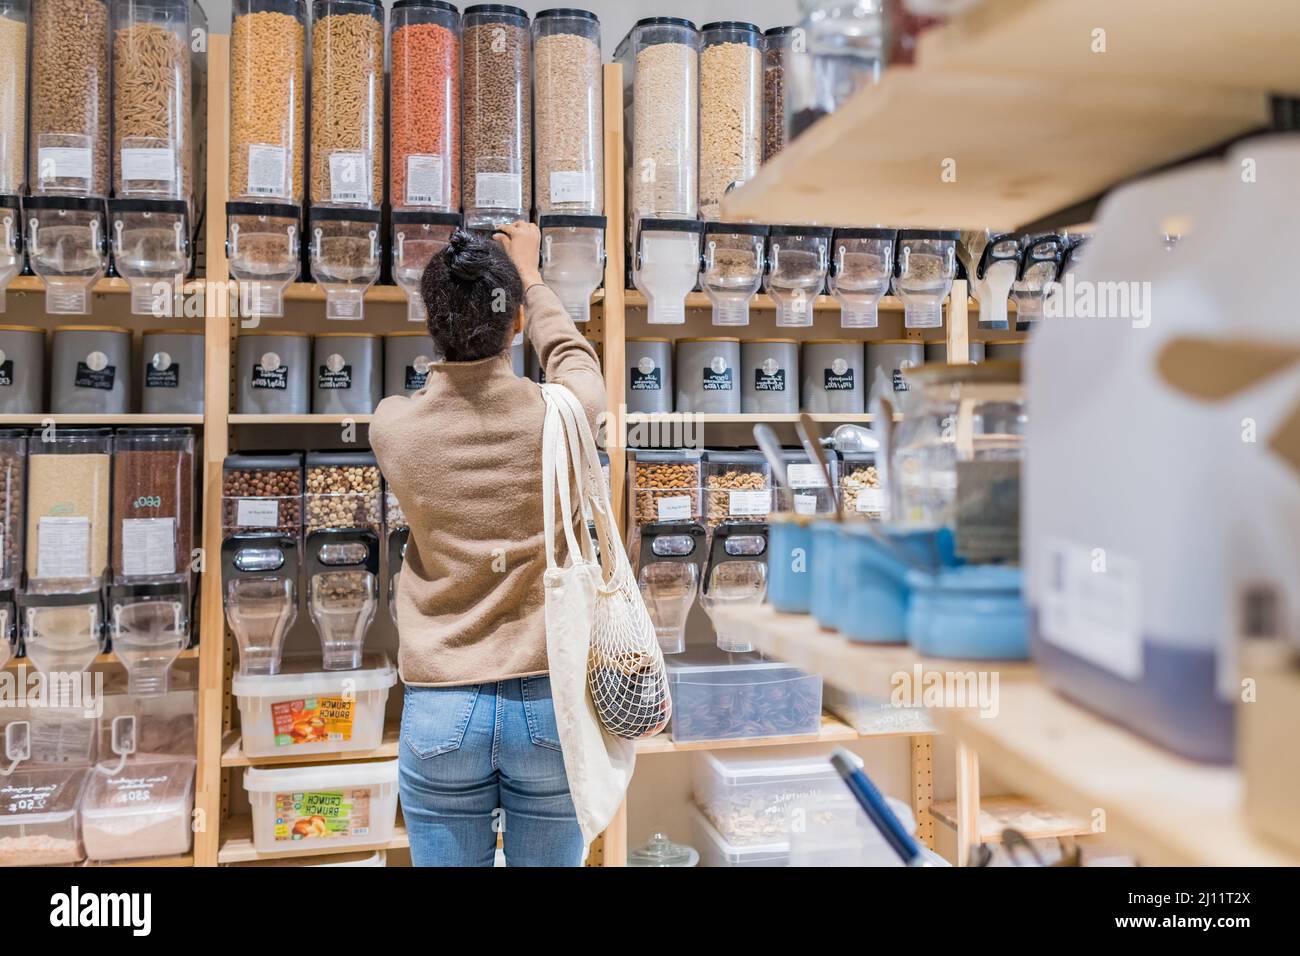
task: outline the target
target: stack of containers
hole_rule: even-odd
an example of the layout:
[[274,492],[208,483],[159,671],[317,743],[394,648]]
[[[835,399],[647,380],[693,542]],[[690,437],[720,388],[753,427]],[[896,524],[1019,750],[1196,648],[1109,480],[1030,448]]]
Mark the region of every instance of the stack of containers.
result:
[[304,0],[235,0],[231,35],[229,195],[227,206],[227,248],[230,274],[241,283],[241,310],[245,315],[276,317],[283,315],[283,290],[300,275],[301,206],[304,194],[307,12]]
[[379,0],[315,0],[312,13],[311,131],[309,241],[312,275],[326,293],[326,319],[360,320],[363,316],[365,291],[378,279],[382,262],[380,242],[381,208],[384,194],[383,165],[384,10]]
[[466,8],[463,21],[461,187],[466,227],[488,231],[506,223],[528,218],[532,203],[532,110],[529,18],[521,8],[500,4],[481,4]]
[[71,325],[57,327],[53,332],[50,371],[51,411],[55,413],[124,414],[129,412],[132,392],[132,336],[128,329],[115,326]]
[[194,157],[192,119],[191,29],[188,0],[153,0],[149,3],[115,3],[112,26],[114,199],[109,203],[111,244],[117,271],[130,282],[132,314],[143,315],[160,314],[154,284],[180,282],[190,269],[194,187]]
[[12,280],[22,269],[22,229],[20,201],[25,180],[26,148],[26,100],[28,61],[28,0],[0,0],[0,312],[5,312],[5,291]]
[[383,346],[379,333],[357,331],[353,332],[321,333],[314,337],[312,371],[313,391],[312,407],[315,414],[363,415],[372,413],[382,397],[383,377]]
[[236,411],[241,414],[306,414],[310,411],[312,341],[306,333],[291,330],[279,331],[260,329],[241,332],[238,337],[236,369]]
[[108,256],[104,202],[110,188],[109,109],[109,9],[105,0],[34,0],[32,18],[29,134],[28,141],[31,196],[26,200],[26,246],[30,265],[46,286],[46,311],[50,314],[87,314],[90,310],[90,288],[107,270]]
[[394,281],[407,292],[409,320],[423,322],[426,317],[419,283],[430,259],[447,244],[454,229],[460,225],[460,16],[454,6],[441,0],[399,0],[393,7],[390,22],[391,75],[389,145],[389,183],[392,212],[391,238]]

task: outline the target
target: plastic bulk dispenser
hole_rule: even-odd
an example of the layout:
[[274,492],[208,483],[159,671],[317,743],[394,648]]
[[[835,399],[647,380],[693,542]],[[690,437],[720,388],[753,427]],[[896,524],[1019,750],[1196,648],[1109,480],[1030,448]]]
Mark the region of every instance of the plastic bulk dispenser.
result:
[[889,292],[893,269],[896,229],[873,228],[839,228],[834,231],[829,268],[828,288],[841,307],[841,328],[874,328],[878,326],[878,305],[880,298]]
[[85,857],[78,825],[78,810],[88,771],[86,766],[21,768],[23,763],[32,761],[32,721],[14,719],[5,726],[3,750],[0,761],[0,843],[19,853],[22,866],[53,865],[76,863]]
[[1021,241],[1022,256],[1017,279],[1012,287],[1011,296],[1017,306],[1017,328],[1022,331],[1028,328],[1027,323],[1042,319],[1047,295],[1052,284],[1056,282],[1062,265],[1062,251],[1060,238],[1053,234],[1024,236]]
[[704,224],[703,254],[699,283],[713,305],[712,323],[719,326],[743,326],[749,324],[750,301],[761,286],[765,267],[765,238],[768,233],[768,226],[751,223],[711,222]]
[[700,604],[713,622],[718,647],[724,651],[740,653],[755,650],[743,631],[723,627],[715,615],[716,611],[723,608],[756,606],[762,603],[766,594],[768,526],[766,522],[742,522],[723,523],[713,530],[708,559],[701,587]]
[[28,42],[30,11],[30,0],[0,0],[0,41],[8,54],[0,64],[0,313],[5,312],[5,291],[12,279],[22,271],[22,218],[20,203],[25,184],[24,174],[27,160],[26,126],[28,59]]
[[18,196],[0,194],[0,313],[6,312],[6,290],[14,278],[22,271],[24,262],[22,236],[22,213]]
[[222,547],[223,604],[227,621],[239,648],[239,672],[245,674],[275,674],[279,672],[284,639],[297,617],[299,602],[299,563],[298,538],[276,531],[238,532],[226,538]]
[[188,583],[172,581],[141,584],[118,584],[109,588],[109,628],[114,653],[126,669],[128,677],[128,693],[135,695],[159,695],[167,692],[169,675],[173,663],[190,642],[191,593]]
[[23,568],[25,520],[24,509],[26,482],[28,435],[24,429],[0,429],[0,534],[3,538],[0,542],[0,668],[10,658],[17,637],[15,595],[20,584]]
[[190,4],[185,0],[151,0],[147,3],[114,3],[112,7],[114,98],[113,146],[115,198],[109,202],[109,235],[116,269],[130,284],[132,314],[173,314],[169,302],[159,302],[154,290],[158,283],[181,286],[190,270],[195,153],[191,141],[192,92]]
[[956,274],[956,245],[961,233],[954,230],[905,229],[898,232],[893,287],[904,303],[904,322],[906,328],[937,328],[943,326],[942,303],[949,293]]
[[323,288],[326,298],[325,318],[340,320],[361,320],[364,316],[364,293],[379,277],[382,259],[379,237],[381,217],[380,210],[337,207],[314,207],[310,210],[310,256],[312,276]]
[[598,215],[543,214],[538,221],[541,234],[541,274],[546,283],[556,294],[575,323],[587,323],[590,319],[590,306],[592,294],[602,283],[606,259],[605,242],[606,216]]
[[669,522],[655,521],[640,528],[640,544],[638,580],[640,590],[655,627],[660,648],[666,655],[684,652],[686,622],[697,595],[706,558],[707,538],[705,528],[699,522]]
[[830,244],[833,233],[832,228],[794,225],[774,225],[769,228],[767,290],[777,306],[776,325],[780,327],[807,327],[813,324],[815,298],[821,293],[827,278]]
[[421,282],[425,269],[432,258],[446,247],[454,230],[462,224],[460,213],[406,209],[392,212],[392,263],[393,279],[405,292],[408,302],[408,321],[425,323],[427,316],[421,292]]
[[27,230],[24,242],[30,266],[46,287],[46,313],[53,315],[85,315],[91,312],[90,288],[106,273],[108,265],[108,246],[105,230],[105,215],[103,199],[66,195],[32,195],[24,203]]
[[301,215],[299,207],[288,203],[242,202],[227,202],[227,237],[226,248],[230,272],[240,285],[240,313],[247,317],[281,317],[283,313],[283,296],[288,285],[297,279],[301,271],[300,250]]
[[[19,596],[18,605],[21,618],[21,637],[26,656],[37,671],[45,675],[63,675],[78,674],[88,669],[104,648],[102,607],[98,590],[70,593],[25,593]],[[52,685],[59,695],[75,693],[77,685],[55,681]],[[66,707],[73,702],[61,698],[55,703]]]
[[635,238],[632,276],[634,287],[645,296],[647,303],[647,322],[651,324],[684,324],[686,298],[695,286],[700,272],[700,245],[704,224],[694,219],[643,218],[638,222]]
[[1011,289],[1019,273],[1022,250],[1015,235],[1009,234],[992,234],[987,230],[963,234],[959,252],[966,271],[971,293],[979,303],[979,328],[1000,328],[1008,327],[1007,306]]

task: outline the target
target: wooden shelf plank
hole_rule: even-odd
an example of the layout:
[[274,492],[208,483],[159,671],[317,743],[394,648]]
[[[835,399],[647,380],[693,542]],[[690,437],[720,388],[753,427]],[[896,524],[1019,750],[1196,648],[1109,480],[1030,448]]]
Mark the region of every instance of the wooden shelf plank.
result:
[[[119,658],[112,652],[97,655],[89,667],[122,666]],[[201,652],[198,647],[183,649],[177,659],[182,660],[197,660]],[[25,666],[30,666],[29,659],[24,658],[12,658],[5,663],[4,668],[10,670]]]
[[[1030,839],[1044,839],[1093,835],[1085,820],[1055,811],[1040,803],[1020,796],[993,796],[981,798],[978,822],[978,841],[985,843],[1001,843],[1003,829],[1014,828]],[[937,821],[953,830],[957,829],[958,804],[955,800],[932,804],[929,811]]]
[[167,868],[190,867],[194,866],[194,859],[191,854],[177,856],[159,857],[112,861],[85,861],[80,865],[84,867],[149,868],[163,867]]
[[242,750],[240,732],[230,731],[223,739],[221,767],[269,767],[348,762],[348,763],[382,759],[392,759],[398,756],[400,726],[391,722],[385,725],[381,746],[373,750],[330,753],[301,754],[289,752],[271,757],[248,757]]
[[245,815],[226,819],[221,823],[221,844],[217,858],[219,864],[223,864],[305,857],[328,856],[359,851],[403,849],[410,845],[404,825],[399,815],[392,838],[385,842],[341,847],[331,846],[327,843],[310,848],[298,846],[285,852],[261,853],[254,848],[251,816]]
[[56,426],[87,425],[105,426],[116,425],[131,426],[176,425],[200,426],[204,424],[204,416],[200,414],[90,414],[68,413],[39,413],[35,414],[0,414],[0,426],[40,426],[51,420]]
[[[747,424],[770,423],[794,423],[800,421],[799,413],[742,413],[738,414],[706,413],[693,414],[683,413],[629,413],[624,416],[624,421],[629,424],[649,423],[654,424],[670,424],[687,421],[703,424]],[[868,413],[812,413],[813,421],[827,423],[870,423],[874,417]]]
[[348,415],[338,414],[296,414],[290,415],[268,414],[229,414],[228,419],[229,425],[327,425],[351,422],[358,424],[368,424],[374,416],[367,414]]
[[820,731],[813,734],[792,735],[679,742],[674,740],[666,733],[650,739],[636,742],[637,755],[649,755],[666,753],[722,750],[810,743],[838,743],[879,737],[914,736],[910,733],[903,734],[893,733],[862,735],[834,716],[823,713]]
[[1027,795],[1104,825],[1106,838],[1136,855],[1140,863],[1153,865],[1245,866],[1250,865],[1300,865],[1300,859],[1255,834],[1248,826],[1241,809],[1242,779],[1236,768],[1208,766],[1184,760],[1063,699],[1036,681],[1004,682],[1000,688],[998,713],[989,719],[968,711],[948,710],[935,712],[939,728],[978,752],[982,766]]

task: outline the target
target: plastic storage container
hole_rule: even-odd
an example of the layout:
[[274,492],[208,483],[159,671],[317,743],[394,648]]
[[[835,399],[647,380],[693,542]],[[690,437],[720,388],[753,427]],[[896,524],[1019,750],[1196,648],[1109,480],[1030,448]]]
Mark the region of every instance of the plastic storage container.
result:
[[864,373],[864,351],[862,342],[853,340],[806,340],[803,344],[801,357],[802,401],[804,410],[815,413],[834,413],[859,414],[865,411],[867,388]]
[[845,518],[880,519],[885,506],[885,494],[877,464],[877,453],[873,451],[840,452],[840,473],[838,483],[838,492],[841,509]]
[[[132,759],[139,760],[163,757],[194,757],[197,749],[198,690],[190,688],[170,690],[163,693],[141,696],[133,693],[127,688],[125,693],[109,692],[103,698],[103,712],[97,724],[99,760],[107,762],[116,757],[113,745],[114,721],[121,716],[133,716],[136,723],[135,750]],[[192,683],[194,675],[186,675]]]
[[381,399],[383,358],[381,337],[376,333],[357,332],[353,333],[320,333],[313,340],[313,412],[328,414],[371,414]]
[[383,160],[384,12],[377,0],[315,0],[312,6],[310,201],[314,205],[339,205],[378,209],[384,196]]
[[832,514],[837,510],[837,499],[836,492],[841,479],[841,465],[838,453],[830,449],[823,450],[827,458],[825,472],[820,464],[810,460],[806,451],[801,448],[782,449],[788,487],[774,489],[774,510],[781,512],[793,513],[806,516]]
[[932,733],[936,730],[926,708],[896,706],[887,700],[841,690],[828,682],[823,690],[823,705],[826,710],[838,717],[860,734],[867,735],[890,734],[913,734]]
[[195,533],[194,501],[196,486],[194,463],[195,437],[189,428],[142,428],[118,430],[113,447],[113,573],[117,583],[138,583],[188,579],[194,559]]
[[275,674],[279,672],[284,639],[297,618],[300,596],[300,539],[297,535],[274,531],[238,531],[226,534],[222,544],[221,567],[225,617],[239,649],[239,672],[245,674]]
[[785,512],[769,516],[769,569],[767,585],[767,600],[775,610],[785,613],[809,613],[811,608],[812,585],[817,568],[813,559],[811,516]]
[[885,5],[877,0],[857,0],[853,2],[810,2],[800,6],[809,13],[799,25],[804,46],[803,54],[787,61],[785,108],[788,140],[793,140],[821,117],[835,111],[858,90],[877,81],[886,63],[890,24]]
[[113,651],[127,672],[128,692],[140,700],[168,692],[171,669],[182,650],[190,645],[191,629],[190,614],[192,603],[189,581],[174,575],[172,580],[159,579],[155,580],[141,579],[139,583],[118,583],[111,586],[108,593],[107,622]]
[[749,521],[765,519],[772,508],[772,490],[770,468],[762,452],[745,450],[709,450],[704,453],[704,479],[707,492],[705,511],[708,527],[713,528],[725,520]]
[[368,451],[308,452],[306,459],[305,510],[305,525],[308,531],[331,528],[379,530],[381,517],[380,475],[373,452]]
[[905,372],[925,363],[924,347],[919,343],[901,343],[889,344],[869,343],[866,348],[866,391],[869,395],[874,386],[878,370],[884,373],[894,393],[907,392],[910,388]]
[[381,210],[330,206],[314,206],[309,212],[309,248],[312,276],[323,288],[326,298],[326,319],[359,320],[364,317],[364,293],[379,278],[382,262],[382,251],[380,238]]
[[0,389],[0,414],[33,414],[44,410],[45,360],[45,329],[32,326],[0,325]]
[[654,522],[702,521],[701,495],[702,475],[700,449],[631,449],[630,454],[630,475],[628,484],[631,501],[630,511],[635,517],[635,529]]
[[691,806],[689,812],[691,827],[692,841],[699,849],[699,866],[711,868],[728,867],[789,867],[790,851],[788,842],[765,843],[742,847],[733,845],[723,838],[698,808]]
[[108,429],[58,428],[49,439],[29,444],[26,511],[27,571],[29,591],[75,591],[97,589],[103,574],[109,569],[111,433]]
[[640,545],[637,564],[639,589],[654,625],[659,646],[664,654],[681,654],[685,649],[685,633],[687,621],[697,595],[706,559],[707,537],[704,527],[697,522],[665,521],[646,524],[640,528]]
[[813,324],[815,299],[821,293],[826,281],[829,262],[829,251],[833,230],[828,228],[805,226],[774,225],[769,229],[766,289],[777,306],[776,325],[784,327],[807,327]]
[[462,135],[461,158],[462,202],[467,228],[486,229],[529,217],[532,206],[532,111],[529,18],[521,8],[502,4],[484,4],[466,7],[463,18],[461,125]]
[[904,323],[907,328],[937,328],[943,325],[942,305],[949,292],[956,273],[956,245],[961,233],[951,230],[903,229],[898,234],[893,287],[904,303]]
[[240,414],[307,414],[310,410],[312,341],[306,333],[258,331],[241,331],[238,337],[237,358],[238,388],[236,406]]
[[675,742],[815,734],[820,730],[822,682],[820,676],[808,674],[779,661],[764,660],[760,654],[728,654],[711,645],[687,645],[686,652],[666,658],[670,691],[675,705],[671,730]]
[[[22,238],[23,227],[19,196],[0,193],[0,315],[6,311],[5,293],[10,283],[22,270],[24,266]],[[4,30],[4,17],[0,15],[0,31]],[[6,95],[0,87],[0,100]],[[0,114],[4,107],[0,105]],[[0,39],[0,44],[6,42]],[[0,123],[4,122],[0,116]]]
[[56,413],[122,414],[129,412],[132,390],[131,334],[127,329],[113,326],[64,326],[54,329],[51,362],[51,410]]
[[[24,547],[24,532],[28,435],[23,429],[3,428],[0,432],[0,613],[6,616],[0,624],[0,644],[7,644],[14,624],[13,592],[19,586],[23,569]],[[8,646],[0,646],[0,656],[5,655]]]
[[675,408],[677,413],[713,413],[736,414],[741,411],[741,389],[739,379],[741,367],[740,339],[725,337],[679,338],[676,343],[675,370]]
[[293,537],[302,532],[303,457],[299,452],[280,455],[231,455],[223,463],[222,491],[223,507],[223,533],[228,534],[244,531],[260,532],[274,530]]
[[446,247],[454,230],[462,223],[460,213],[406,209],[392,212],[392,267],[394,280],[406,293],[408,304],[408,321],[425,322],[427,317],[421,290],[421,284],[424,272],[431,259]]
[[540,215],[555,213],[599,215],[603,212],[603,105],[600,26],[597,17],[588,11],[566,8],[541,11],[533,22],[533,103],[535,148],[536,206]]
[[196,764],[192,759],[174,760],[131,760],[117,773],[110,775],[96,771],[88,774],[81,802],[81,826],[86,855],[89,859],[107,861],[172,856],[188,853],[191,844],[194,777]]
[[12,866],[66,865],[85,859],[77,810],[88,771],[84,767],[63,769],[21,769],[7,777],[0,777],[0,865]]
[[105,274],[109,262],[104,201],[100,198],[60,194],[33,195],[23,200],[26,228],[23,244],[31,268],[44,284],[46,292],[45,311],[51,315],[85,315],[90,313],[90,289]]
[[[30,0],[3,0],[0,4],[0,196],[17,197],[22,194],[26,181],[25,168],[27,157],[27,114],[28,40],[30,12]],[[0,281],[0,293],[5,284]]]
[[385,654],[375,652],[364,656],[358,669],[345,672],[321,670],[314,658],[286,660],[279,675],[235,674],[231,685],[240,709],[241,747],[246,757],[304,756],[377,750],[382,743],[385,711],[389,691],[397,683],[397,672]]
[[763,162],[771,161],[786,145],[785,114],[785,94],[788,66],[791,57],[796,28],[789,26],[778,26],[764,31],[763,50]]
[[994,233],[989,230],[962,232],[962,240],[958,250],[964,266],[971,294],[979,303],[979,328],[1007,328],[1007,305],[1011,289],[1018,275],[1022,252],[1016,235]]
[[706,220],[720,218],[722,197],[728,190],[749,180],[755,175],[762,160],[763,75],[762,34],[755,24],[736,21],[707,23],[700,31],[699,78],[699,134],[700,138],[699,215]]
[[[783,843],[787,848],[795,818],[793,812],[797,806],[806,810],[800,816],[807,820],[807,810],[819,803],[839,798],[844,792],[844,785],[825,753],[796,756],[777,754],[754,756],[744,751],[724,751],[716,753],[700,752],[692,757],[692,779],[695,802],[705,817],[723,839],[739,848]],[[816,683],[817,722],[820,722],[820,679]]]
[[839,228],[833,235],[828,285],[831,293],[841,305],[841,326],[845,328],[874,328],[878,326],[878,305],[880,298],[889,291],[892,278],[896,230],[881,228]]
[[765,266],[765,241],[767,227],[759,224],[710,222],[705,224],[699,284],[713,304],[713,325],[738,326],[748,325],[750,301],[761,285]]
[[626,343],[626,358],[629,378],[625,396],[626,409],[630,413],[668,413],[673,411],[674,394],[673,369],[673,342],[666,338],[627,338]]
[[541,255],[541,274],[546,283],[556,294],[575,323],[589,322],[591,297],[603,278],[606,258],[604,241],[607,218],[599,215],[543,214],[537,219],[542,238]]
[[301,211],[298,206],[284,203],[239,201],[227,203],[227,252],[231,275],[240,282],[240,312],[246,317],[279,317],[283,315],[283,294],[288,285],[298,278],[301,269],[300,250]]
[[398,800],[396,759],[358,764],[339,764],[314,767],[245,770],[244,783],[252,807],[254,847],[260,854],[387,844],[392,839]]
[[442,0],[399,0],[393,5],[389,23],[391,60],[389,175],[391,202],[395,210],[422,209],[447,213],[460,212],[460,16],[455,6]]
[[429,369],[438,361],[438,356],[431,338],[427,332],[409,332],[388,333],[384,338],[384,397],[395,395],[409,396],[426,386]]
[[652,17],[639,20],[620,44],[614,57],[623,64],[629,237],[634,237],[641,219],[695,218],[698,209],[699,111],[699,35],[692,21],[671,17]]
[[716,647],[729,652],[748,652],[754,650],[750,634],[726,616],[720,616],[717,612],[739,608],[755,608],[763,602],[766,593],[768,528],[766,522],[729,519],[712,528],[708,558],[700,589],[700,605],[713,624]]
[[742,413],[781,414],[799,412],[799,343],[794,339],[763,338],[741,341]]
[[686,298],[698,281],[700,269],[700,247],[703,224],[693,219],[644,218],[639,221],[635,235],[632,276],[634,287],[646,297],[648,324],[684,324]]
[[1027,614],[1022,592],[1022,573],[1019,567],[991,565],[971,565],[945,570],[937,575],[909,574],[908,641],[921,655],[968,660],[1023,660],[1029,657]]
[[1042,319],[1049,286],[1058,279],[1062,262],[1061,239],[1053,234],[1041,234],[1021,237],[1021,259],[1017,279],[1012,286],[1011,297],[1017,305],[1017,328],[1023,331],[1029,328],[1027,323]]
[[141,390],[141,412],[150,415],[183,414],[202,414],[204,408],[205,370],[204,333],[199,330],[177,329],[147,330],[142,336],[140,372]]
[[[104,646],[102,606],[99,591],[87,589],[75,592],[61,593],[37,592],[29,581],[28,590],[19,596],[20,634],[29,664],[44,675],[78,674],[88,669]],[[79,682],[65,682],[48,687],[54,705],[68,707],[78,703]]]

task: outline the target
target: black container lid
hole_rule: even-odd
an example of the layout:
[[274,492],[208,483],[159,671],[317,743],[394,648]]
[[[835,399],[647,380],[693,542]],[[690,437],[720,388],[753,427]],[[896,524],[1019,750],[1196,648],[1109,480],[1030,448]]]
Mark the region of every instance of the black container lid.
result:
[[703,454],[703,460],[707,463],[752,465],[757,464],[766,466],[766,457],[761,451],[750,449],[706,449]]
[[763,34],[766,37],[772,37],[785,36],[791,34],[798,28],[794,25],[786,25],[768,28]]
[[431,211],[417,211],[407,210],[392,212],[392,223],[396,225],[445,225],[460,226],[463,222],[462,214],[453,212]]
[[377,466],[376,458],[373,451],[325,451],[316,450],[306,452],[306,468],[335,466],[350,467],[372,467]]
[[16,209],[20,209],[20,197],[15,194],[0,194],[0,207]]
[[689,19],[664,16],[656,16],[639,19],[634,25],[634,28],[648,26],[675,26],[688,28],[694,31],[697,30],[695,23]]
[[381,210],[377,209],[342,207],[312,207],[309,211],[309,221],[314,222],[332,221],[337,222],[363,222],[378,225],[381,221]]
[[723,234],[761,236],[768,236],[769,228],[766,224],[752,223],[735,223],[715,221],[705,222],[704,235],[716,235]]
[[131,198],[127,199],[111,199],[108,204],[110,214],[136,212],[147,212],[168,213],[186,216],[189,214],[189,204],[183,200],[165,200]]
[[718,30],[724,30],[741,31],[761,35],[762,30],[755,24],[742,21],[714,21],[703,25],[700,29],[702,33],[705,33]]
[[834,228],[834,239],[882,239],[895,240],[899,232],[893,228],[873,227],[847,227],[847,228]]
[[800,225],[786,225],[773,225],[769,227],[769,235],[773,237],[784,236],[803,236],[830,239],[835,230],[831,227]]
[[441,0],[398,0],[393,5],[393,10],[412,8],[436,9],[446,11],[455,14],[459,14],[458,8],[452,4]]
[[246,201],[226,202],[226,213],[228,217],[235,216],[249,216],[293,219],[297,221],[301,221],[301,207],[288,203],[269,203]]
[[639,462],[658,463],[696,463],[701,459],[703,452],[699,449],[684,448],[674,449],[642,449],[630,448],[630,452],[634,453],[634,460]]
[[34,592],[29,591],[18,593],[16,599],[19,607],[66,607],[96,605],[100,604],[100,591],[96,589],[79,592],[64,592],[56,593]]
[[554,227],[598,228],[605,229],[607,225],[607,217],[600,215],[561,214],[544,214],[539,216],[538,223],[539,229]]
[[897,236],[899,242],[908,240],[921,239],[946,240],[956,241],[960,239],[960,232],[956,230],[928,229],[900,229]]
[[164,582],[147,582],[111,585],[108,590],[110,602],[123,598],[140,597],[171,598],[181,598],[187,602],[190,594],[190,589],[187,581],[166,581]]
[[535,15],[534,20],[557,18],[574,18],[587,20],[598,23],[598,18],[596,14],[590,11],[574,8],[549,8],[541,11]]
[[516,17],[528,21],[528,15],[524,9],[515,6],[503,4],[478,4],[464,8],[464,16],[477,15],[500,15]]
[[4,427],[0,427],[0,439],[14,439],[27,437],[30,431],[26,428]]
[[704,226],[703,222],[696,219],[647,217],[638,220],[638,233],[642,231],[669,231],[702,233]]
[[228,455],[223,462],[223,469],[256,470],[274,470],[301,469],[303,462],[303,455],[299,452],[291,453],[243,454]]
[[27,209],[44,209],[74,211],[92,211],[103,212],[105,208],[104,200],[96,198],[67,196],[32,196],[24,199],[24,204]]

